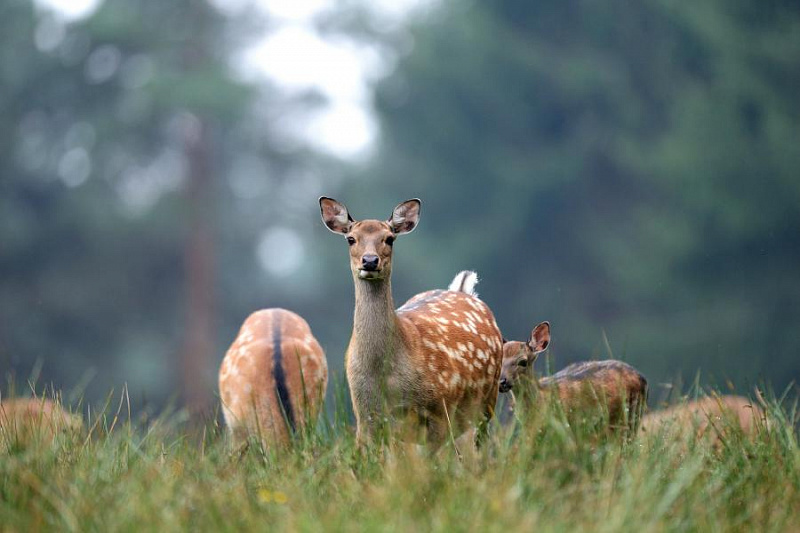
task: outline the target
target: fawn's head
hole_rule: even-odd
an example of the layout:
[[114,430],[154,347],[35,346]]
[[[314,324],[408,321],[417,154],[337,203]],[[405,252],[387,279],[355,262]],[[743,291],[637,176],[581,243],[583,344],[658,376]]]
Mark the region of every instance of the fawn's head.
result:
[[323,221],[331,232],[344,234],[349,245],[351,271],[356,279],[376,281],[390,278],[391,272],[392,247],[395,238],[399,235],[411,232],[418,225],[420,209],[420,200],[416,199],[408,200],[395,207],[388,221],[371,220],[355,221],[350,215],[346,206],[331,198],[321,197],[319,201]]
[[503,346],[503,362],[499,387],[500,392],[507,392],[513,388],[520,376],[525,374],[528,368],[532,366],[538,355],[546,350],[550,342],[550,322],[542,322],[533,329],[528,342],[512,341],[505,342]]

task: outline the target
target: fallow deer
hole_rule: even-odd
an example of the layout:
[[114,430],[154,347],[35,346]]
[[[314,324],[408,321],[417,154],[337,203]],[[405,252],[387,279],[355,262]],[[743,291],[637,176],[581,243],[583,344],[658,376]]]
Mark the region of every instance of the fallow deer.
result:
[[354,221],[344,204],[323,196],[320,201],[322,219],[328,229],[345,237],[349,246],[350,265],[355,287],[354,328],[346,356],[346,372],[356,418],[358,443],[362,443],[373,438],[387,416],[398,415],[426,434],[428,443],[434,448],[442,443],[450,431],[455,437],[477,424],[476,443],[480,440],[487,422],[493,415],[498,392],[498,383],[502,360],[502,338],[492,313],[484,302],[464,292],[433,290],[416,295],[395,311],[392,297],[391,282],[393,243],[398,236],[412,232],[419,221],[420,201],[415,199],[398,204],[387,221],[373,220]]
[[256,311],[246,319],[224,358],[219,373],[219,388],[224,417],[234,441],[242,442],[249,435],[257,436],[264,445],[288,442],[292,434],[309,420],[314,420],[318,414],[327,386],[327,362],[323,351],[305,320],[293,312],[277,308]]
[[52,400],[43,398],[31,398],[27,399],[16,398],[0,401],[0,441],[8,442],[9,439],[25,442],[38,438],[53,439],[57,434],[82,431],[83,423],[82,418],[77,414],[69,413],[56,402]]
[[768,425],[764,411],[747,398],[731,395],[712,395],[648,413],[642,420],[642,431],[654,434],[661,432],[676,434],[685,434],[692,431],[697,439],[710,437],[717,446],[731,428],[739,428],[745,436],[752,437]]
[[[647,381],[635,368],[621,361],[606,360],[575,363],[548,377],[533,379],[534,395],[553,396],[559,400],[568,415],[591,414],[601,409],[606,414],[611,428],[625,427],[635,434],[646,406],[647,392]],[[550,340],[550,323],[544,322],[535,327],[528,342],[511,341],[504,343],[504,360],[500,383],[500,392],[507,392],[516,387],[521,378],[529,373],[538,354],[546,349]]]

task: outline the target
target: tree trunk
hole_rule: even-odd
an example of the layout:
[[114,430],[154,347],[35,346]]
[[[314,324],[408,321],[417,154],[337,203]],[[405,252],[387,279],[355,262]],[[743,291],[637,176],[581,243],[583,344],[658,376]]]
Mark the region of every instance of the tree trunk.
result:
[[189,172],[186,190],[188,210],[189,228],[184,254],[186,283],[186,311],[185,338],[181,360],[182,368],[183,392],[187,407],[192,415],[198,415],[210,407],[212,385],[209,378],[215,343],[214,249],[213,231],[211,149],[208,129],[205,123],[198,119],[186,128],[186,150],[189,166]]

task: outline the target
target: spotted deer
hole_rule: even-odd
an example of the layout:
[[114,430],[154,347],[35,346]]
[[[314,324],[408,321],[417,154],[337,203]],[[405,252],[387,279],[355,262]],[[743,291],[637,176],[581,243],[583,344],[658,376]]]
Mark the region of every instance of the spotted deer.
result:
[[357,437],[360,444],[373,439],[387,416],[392,420],[410,422],[412,429],[423,432],[432,448],[438,447],[450,433],[455,436],[477,426],[476,443],[480,441],[488,421],[493,415],[498,393],[498,382],[502,359],[502,338],[492,313],[484,301],[463,292],[432,290],[416,295],[395,311],[391,283],[393,245],[396,238],[414,230],[419,220],[420,200],[407,200],[396,207],[387,221],[373,220],[354,221],[344,204],[323,196],[320,202],[322,219],[328,229],[345,237],[349,246],[350,266],[355,288],[355,303],[353,331],[346,355],[346,373],[357,424]]
[[[614,360],[575,363],[550,376],[532,380],[535,395],[557,398],[567,413],[572,415],[591,412],[600,409],[607,413],[609,425],[613,428],[626,428],[633,434],[637,430],[646,406],[647,392],[647,381],[635,368],[623,362]],[[538,355],[548,347],[550,340],[550,325],[546,321],[534,327],[528,342],[511,341],[504,343],[504,359],[500,382],[500,392],[507,392],[518,386],[520,379],[528,376]]]
[[752,437],[768,425],[764,410],[745,397],[731,395],[712,395],[648,413],[642,420],[642,432],[656,434],[660,432],[683,434],[692,431],[697,439],[708,438],[718,446],[732,427],[740,429],[745,436]]
[[245,320],[238,334],[223,359],[219,374],[219,387],[223,413],[226,423],[235,442],[243,442],[249,434],[258,437],[264,445],[289,442],[291,435],[308,421],[316,418],[326,391],[328,375],[325,355],[306,321],[298,315],[287,310],[274,308],[256,311]]
[[53,400],[42,398],[16,398],[0,401],[0,441],[7,442],[11,441],[28,442],[34,439],[41,438],[51,440],[59,433],[80,432],[84,424],[80,415],[67,412],[60,404]]

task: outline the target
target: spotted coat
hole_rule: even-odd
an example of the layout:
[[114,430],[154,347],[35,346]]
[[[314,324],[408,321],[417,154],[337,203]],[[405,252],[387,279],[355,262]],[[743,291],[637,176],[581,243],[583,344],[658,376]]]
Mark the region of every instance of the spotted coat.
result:
[[414,296],[397,310],[398,321],[402,329],[412,367],[415,371],[416,393],[413,397],[413,407],[417,412],[445,424],[448,417],[456,433],[466,430],[472,422],[481,416],[492,417],[497,398],[499,376],[502,360],[502,337],[491,311],[486,304],[477,298],[463,292],[432,290]]

